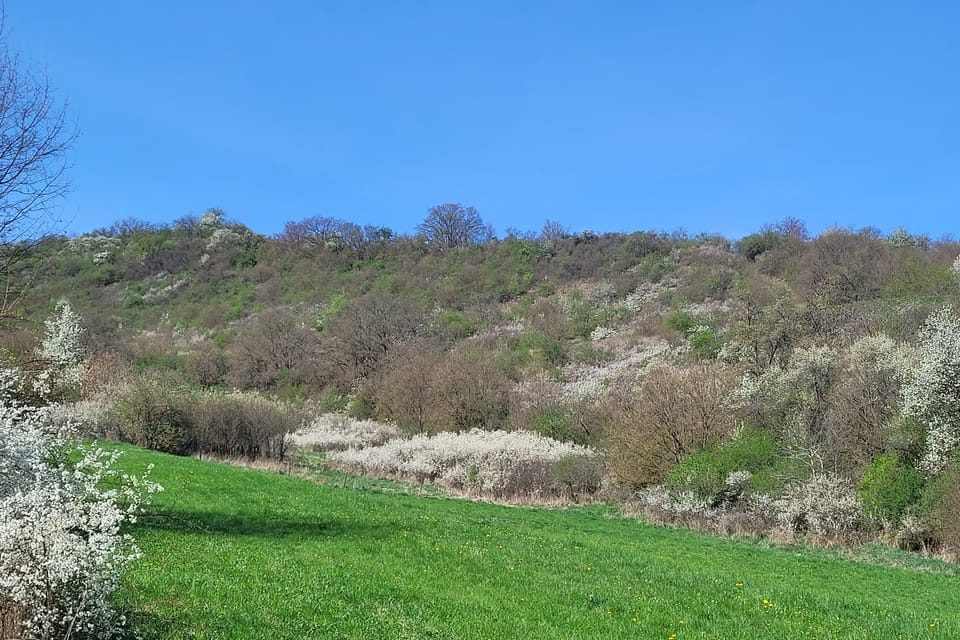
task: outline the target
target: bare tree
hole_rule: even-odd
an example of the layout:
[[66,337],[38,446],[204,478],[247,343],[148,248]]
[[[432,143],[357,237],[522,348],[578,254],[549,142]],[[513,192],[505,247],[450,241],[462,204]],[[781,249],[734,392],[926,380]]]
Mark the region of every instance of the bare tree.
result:
[[326,356],[339,367],[343,386],[347,387],[377,371],[384,362],[384,357],[392,347],[414,337],[421,323],[422,313],[415,303],[400,296],[373,293],[352,301],[338,314],[332,318],[324,331],[326,338]]
[[298,222],[288,222],[285,226],[284,231],[280,237],[284,241],[303,249],[310,250],[328,248],[330,244],[339,245],[341,238],[341,228],[345,221],[336,218],[325,216],[312,216]]
[[24,256],[33,242],[49,231],[50,221],[49,213],[54,203],[66,193],[69,185],[65,175],[67,166],[65,155],[77,135],[75,130],[66,123],[65,107],[55,100],[48,80],[44,74],[36,75],[22,70],[16,54],[10,51],[3,34],[3,17],[0,13],[0,318],[10,317],[25,283],[13,273],[14,267]]
[[638,386],[621,388],[614,392],[611,426],[609,437],[611,472],[618,481],[628,485],[637,486],[660,482],[669,468],[680,462],[685,455],[713,447],[732,433],[735,418],[727,402],[736,380],[732,372],[715,363],[700,363],[683,368],[665,364],[649,372]]
[[540,233],[540,239],[544,241],[551,241],[556,242],[564,239],[570,236],[570,232],[558,221],[548,219],[545,222]]
[[435,206],[429,210],[426,218],[418,227],[418,231],[426,237],[427,241],[444,249],[463,247],[485,240],[492,236],[492,230],[485,225],[477,210],[473,207],[465,207],[458,203],[449,203]]

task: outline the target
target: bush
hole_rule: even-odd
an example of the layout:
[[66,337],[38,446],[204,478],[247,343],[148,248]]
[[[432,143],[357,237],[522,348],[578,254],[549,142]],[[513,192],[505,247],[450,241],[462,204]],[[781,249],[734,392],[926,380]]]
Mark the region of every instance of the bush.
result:
[[486,431],[475,429],[468,432],[456,433],[444,432],[432,436],[418,435],[406,440],[394,439],[381,446],[335,452],[328,455],[328,461],[343,468],[388,477],[398,477],[421,482],[431,480],[451,488],[499,498],[569,496],[574,490],[590,493],[599,488],[603,465],[596,453],[590,448],[554,440],[527,432]]
[[717,363],[703,362],[684,367],[662,365],[650,370],[637,388],[622,388],[612,397],[615,404],[608,419],[608,457],[612,475],[619,483],[635,488],[662,481],[671,467],[681,462],[685,456],[716,447],[734,430],[734,420],[728,400],[733,382],[732,373]]
[[921,502],[921,510],[929,523],[938,542],[956,550],[960,548],[960,464],[954,459],[946,467],[941,475],[928,481]]
[[760,492],[771,491],[776,483],[774,478],[782,464],[776,441],[770,430],[743,427],[731,441],[713,448],[686,456],[667,473],[666,482],[671,489],[682,491],[691,491],[716,506],[736,501],[739,497],[740,484],[727,482],[731,475],[740,472],[748,472],[749,478],[742,488]]
[[110,413],[109,419],[113,426],[112,432],[107,434],[141,447],[178,455],[187,455],[193,448],[193,426],[183,397],[156,381],[140,380],[129,390],[117,399]]
[[369,421],[358,421],[339,414],[325,414],[315,418],[292,434],[290,443],[299,447],[307,447],[315,450],[326,451],[344,450],[354,448],[358,449],[371,446],[378,446],[401,436],[400,429],[391,425]]
[[192,412],[196,431],[195,450],[201,454],[254,459],[261,457],[284,459],[289,443],[288,434],[296,429],[301,423],[300,415],[284,406],[250,393],[214,394],[196,397],[196,405]]
[[119,454],[84,445],[75,448],[66,438],[67,434],[50,421],[48,412],[10,404],[7,397],[0,399],[0,585],[0,638],[46,639],[114,637],[124,620],[110,607],[111,594],[119,587],[121,570],[139,554],[130,537],[120,532],[123,526],[136,520],[137,513],[159,486],[145,480],[121,474],[111,468]]
[[866,515],[883,519],[893,523],[898,523],[913,505],[919,502],[923,492],[924,478],[919,471],[902,463],[895,455],[883,454],[876,457],[865,470],[858,486],[858,492]]
[[779,522],[789,530],[821,536],[833,536],[851,534],[859,528],[862,522],[862,506],[857,496],[847,481],[837,476],[828,474],[815,474],[807,480],[789,485],[781,498],[776,501]]
[[567,411],[557,405],[545,409],[535,416],[533,423],[534,429],[537,433],[545,437],[560,441],[573,442],[580,444],[586,444],[586,435],[582,430],[575,427]]

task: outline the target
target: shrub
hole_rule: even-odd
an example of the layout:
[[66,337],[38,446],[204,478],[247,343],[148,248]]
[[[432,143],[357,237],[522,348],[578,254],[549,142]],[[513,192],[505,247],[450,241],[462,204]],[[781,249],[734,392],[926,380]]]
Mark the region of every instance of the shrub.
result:
[[926,448],[920,466],[929,473],[937,473],[944,469],[950,454],[960,441],[960,391],[960,319],[948,308],[931,315],[920,332],[915,366],[903,390],[902,412],[904,416],[916,419],[926,430]]
[[143,447],[172,454],[185,455],[190,452],[193,446],[193,427],[183,398],[176,392],[155,381],[139,380],[131,389],[117,399],[110,413],[110,420],[113,425],[111,436],[115,436],[119,439]]
[[[782,464],[778,446],[772,432],[764,429],[742,428],[731,441],[710,449],[688,455],[669,471],[666,478],[667,485],[672,489],[680,491],[690,491],[707,500],[714,506],[735,502],[745,490],[770,491],[775,483],[774,477]],[[745,473],[749,475],[742,481],[743,475],[735,476],[736,482],[729,482],[732,475]]]
[[543,410],[534,418],[533,425],[536,432],[545,437],[560,441],[565,441],[585,444],[586,436],[582,429],[575,427],[568,412],[557,405]]
[[527,432],[486,431],[475,429],[468,432],[455,433],[443,432],[432,436],[416,435],[409,439],[394,439],[381,446],[330,453],[326,460],[340,467],[387,477],[398,477],[419,481],[432,480],[451,488],[499,498],[565,496],[575,489],[589,493],[599,488],[603,465],[594,450],[579,445],[564,443]]
[[783,495],[776,502],[779,522],[786,528],[796,532],[815,534],[819,536],[832,536],[850,534],[858,529],[862,521],[862,506],[857,496],[848,482],[838,476],[827,474],[814,474],[809,479],[789,485]]
[[337,413],[345,411],[349,403],[349,397],[340,393],[334,386],[327,386],[322,389],[319,399],[319,406],[322,412]]
[[858,493],[866,514],[898,524],[911,506],[918,503],[922,495],[924,483],[924,479],[921,473],[915,469],[904,464],[893,455],[883,454],[876,457],[865,470],[858,485]]
[[687,455],[717,446],[733,429],[733,416],[727,400],[733,382],[729,372],[716,363],[699,363],[685,368],[673,366],[660,366],[649,371],[637,389],[622,390],[610,421],[608,447],[611,472],[618,482],[635,488],[661,481],[669,469]]
[[947,465],[941,475],[928,481],[921,502],[921,510],[926,520],[930,525],[938,542],[954,549],[960,549],[960,465],[954,460]]
[[699,324],[692,327],[687,330],[687,340],[690,356],[699,360],[707,360],[716,358],[720,350],[721,342],[716,330],[710,326],[705,324]]
[[291,435],[291,444],[323,451],[331,451],[378,446],[401,436],[400,430],[392,425],[369,421],[354,420],[345,416],[336,414],[325,414],[315,418],[308,424],[303,426]]
[[111,468],[119,454],[81,444],[69,458],[63,454],[74,446],[67,443],[67,431],[50,423],[46,411],[10,404],[8,397],[0,400],[0,532],[0,638],[44,639],[113,637],[124,620],[109,606],[112,593],[118,588],[121,569],[139,555],[129,536],[120,532],[124,525],[135,521],[137,512],[160,487],[146,480],[119,473]]
[[295,430],[301,423],[300,415],[289,408],[251,393],[239,393],[223,394],[213,393],[196,397],[191,419],[195,425],[195,450],[201,454],[254,459],[261,457],[283,459],[289,444],[287,434]]

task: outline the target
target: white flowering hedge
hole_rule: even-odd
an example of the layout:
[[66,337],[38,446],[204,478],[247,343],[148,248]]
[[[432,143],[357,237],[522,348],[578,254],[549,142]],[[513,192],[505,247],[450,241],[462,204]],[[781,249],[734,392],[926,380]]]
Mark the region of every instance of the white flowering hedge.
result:
[[316,417],[313,421],[299,429],[290,436],[291,445],[321,451],[334,451],[383,445],[390,440],[401,437],[402,433],[396,426],[372,421],[355,420],[339,414],[324,414]]
[[852,535],[861,530],[864,524],[862,505],[849,481],[832,474],[814,474],[807,479],[789,484],[777,498],[764,494],[751,492],[745,487],[750,476],[748,471],[736,471],[727,476],[725,484],[739,495],[735,502],[720,503],[689,490],[673,490],[661,485],[649,486],[638,492],[634,508],[653,520],[714,529],[721,532],[749,531],[756,535],[767,535],[777,530],[793,533],[802,533],[830,539]]
[[122,532],[124,525],[134,521],[139,508],[160,486],[145,479],[122,474],[111,468],[118,455],[93,446],[70,444],[66,429],[53,425],[46,410],[16,405],[9,397],[0,397],[0,638],[46,639],[51,638],[103,638],[112,636],[124,620],[110,607],[109,598],[119,585],[120,571],[139,554],[128,535]]
[[450,488],[498,498],[577,496],[599,490],[603,475],[602,461],[595,451],[588,447],[558,441],[525,431],[487,431],[476,429],[467,432],[455,433],[445,432],[430,436],[418,435],[408,439],[394,439],[380,446],[330,453],[326,460],[337,467],[362,473],[421,481],[429,480]]

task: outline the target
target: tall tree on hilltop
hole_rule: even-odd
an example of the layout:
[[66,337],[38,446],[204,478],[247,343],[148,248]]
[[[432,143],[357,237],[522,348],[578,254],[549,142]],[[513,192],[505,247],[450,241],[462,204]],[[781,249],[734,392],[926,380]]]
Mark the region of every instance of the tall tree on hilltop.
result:
[[463,247],[486,240],[493,235],[492,229],[485,224],[477,211],[474,207],[465,207],[458,203],[450,203],[434,206],[429,210],[427,216],[417,229],[430,243],[438,246],[443,249]]

